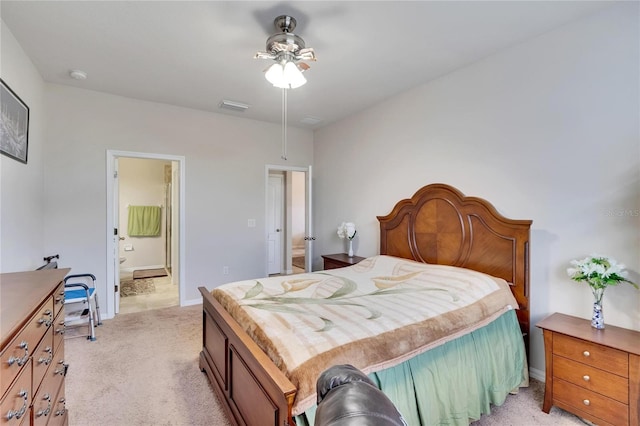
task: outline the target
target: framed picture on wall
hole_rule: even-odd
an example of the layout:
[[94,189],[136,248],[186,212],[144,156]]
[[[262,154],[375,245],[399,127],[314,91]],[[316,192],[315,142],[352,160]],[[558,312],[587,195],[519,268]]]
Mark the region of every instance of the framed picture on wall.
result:
[[27,163],[28,145],[29,115],[29,108],[11,88],[0,78],[0,152],[5,155],[26,164]]

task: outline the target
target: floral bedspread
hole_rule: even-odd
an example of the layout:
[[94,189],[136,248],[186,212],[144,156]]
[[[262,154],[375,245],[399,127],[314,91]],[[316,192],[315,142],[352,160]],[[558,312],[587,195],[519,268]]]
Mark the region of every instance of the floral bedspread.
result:
[[222,285],[211,293],[286,375],[298,389],[292,415],[298,415],[315,403],[315,383],[320,373],[332,365],[350,363],[368,374],[396,365],[418,354],[483,326],[517,304],[505,280],[466,269],[421,263],[388,256],[374,256],[350,267],[306,274],[243,281]]

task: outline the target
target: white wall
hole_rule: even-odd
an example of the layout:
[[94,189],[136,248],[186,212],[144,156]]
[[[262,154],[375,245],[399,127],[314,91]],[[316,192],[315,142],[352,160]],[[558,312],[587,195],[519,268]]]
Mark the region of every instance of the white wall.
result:
[[30,108],[27,165],[0,154],[0,272],[5,273],[33,269],[43,264],[43,257],[56,253],[46,250],[43,241],[43,226],[56,226],[44,215],[43,186],[43,157],[44,145],[48,143],[45,132],[44,103],[43,97],[44,83],[34,66],[5,24],[0,20],[0,77],[20,98]]
[[[165,265],[166,239],[166,213],[165,198],[166,194],[165,173],[165,167],[170,167],[171,161],[153,160],[134,158],[120,158],[118,164],[119,186],[119,235],[124,238],[119,245],[119,256],[126,258],[125,262],[119,265],[121,269],[131,270],[148,267],[157,267]],[[128,209],[129,205],[148,205],[161,206],[162,210],[161,225],[161,234],[156,237],[133,237],[128,234]],[[130,246],[133,250],[125,251],[125,246]]]
[[[611,256],[629,266],[633,280],[640,283],[640,204],[639,47],[638,2],[624,4],[543,35],[401,95],[329,127],[317,131],[314,137],[316,257],[322,254],[345,250],[335,228],[346,219],[354,220],[358,228],[356,254],[366,256],[379,253],[379,230],[376,215],[387,215],[398,200],[410,197],[425,184],[440,182],[451,184],[466,194],[488,199],[505,216],[516,219],[532,219],[531,246],[531,299],[532,325],[555,310],[590,319],[593,298],[587,286],[570,281],[565,272],[570,260],[595,252]],[[640,330],[640,293],[627,284],[606,290],[604,304],[605,322]],[[531,367],[544,370],[543,344],[540,330],[533,327]]]
[[[101,300],[106,300],[106,181],[106,150],[152,153],[185,157],[185,208],[182,216],[186,224],[185,237],[185,296],[183,304],[201,300],[197,286],[212,288],[228,281],[264,276],[266,271],[265,218],[265,164],[285,164],[293,166],[306,166],[313,163],[312,132],[293,128],[289,129],[289,161],[280,160],[280,138],[281,130],[279,125],[137,100],[59,85],[46,84],[47,127],[50,146],[45,167],[46,187],[53,195],[47,199],[46,214],[58,226],[46,233],[47,244],[56,244],[65,262],[76,270],[94,271],[101,287]],[[247,226],[248,219],[255,219],[257,225],[254,229]],[[222,275],[223,266],[229,266],[229,275]]]

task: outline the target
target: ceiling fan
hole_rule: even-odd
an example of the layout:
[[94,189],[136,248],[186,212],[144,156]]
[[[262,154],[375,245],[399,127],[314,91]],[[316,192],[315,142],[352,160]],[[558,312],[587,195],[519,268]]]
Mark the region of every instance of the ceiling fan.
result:
[[305,42],[301,37],[292,33],[296,26],[296,19],[287,15],[282,15],[275,18],[274,25],[279,32],[272,35],[267,39],[266,46],[266,51],[260,51],[255,54],[254,59],[269,59],[277,62],[265,70],[265,78],[276,87],[286,89],[299,87],[305,84],[306,80],[302,73],[311,67],[303,61],[315,61],[316,59],[313,48],[305,47]]

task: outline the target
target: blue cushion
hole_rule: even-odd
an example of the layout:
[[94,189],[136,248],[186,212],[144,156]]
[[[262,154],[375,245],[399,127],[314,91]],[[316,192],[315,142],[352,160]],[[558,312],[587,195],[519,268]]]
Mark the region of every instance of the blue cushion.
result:
[[[80,288],[72,290],[70,289],[65,289],[65,302],[86,300],[86,293],[84,289]],[[95,290],[95,288],[89,288],[89,293],[90,297],[92,296]]]

